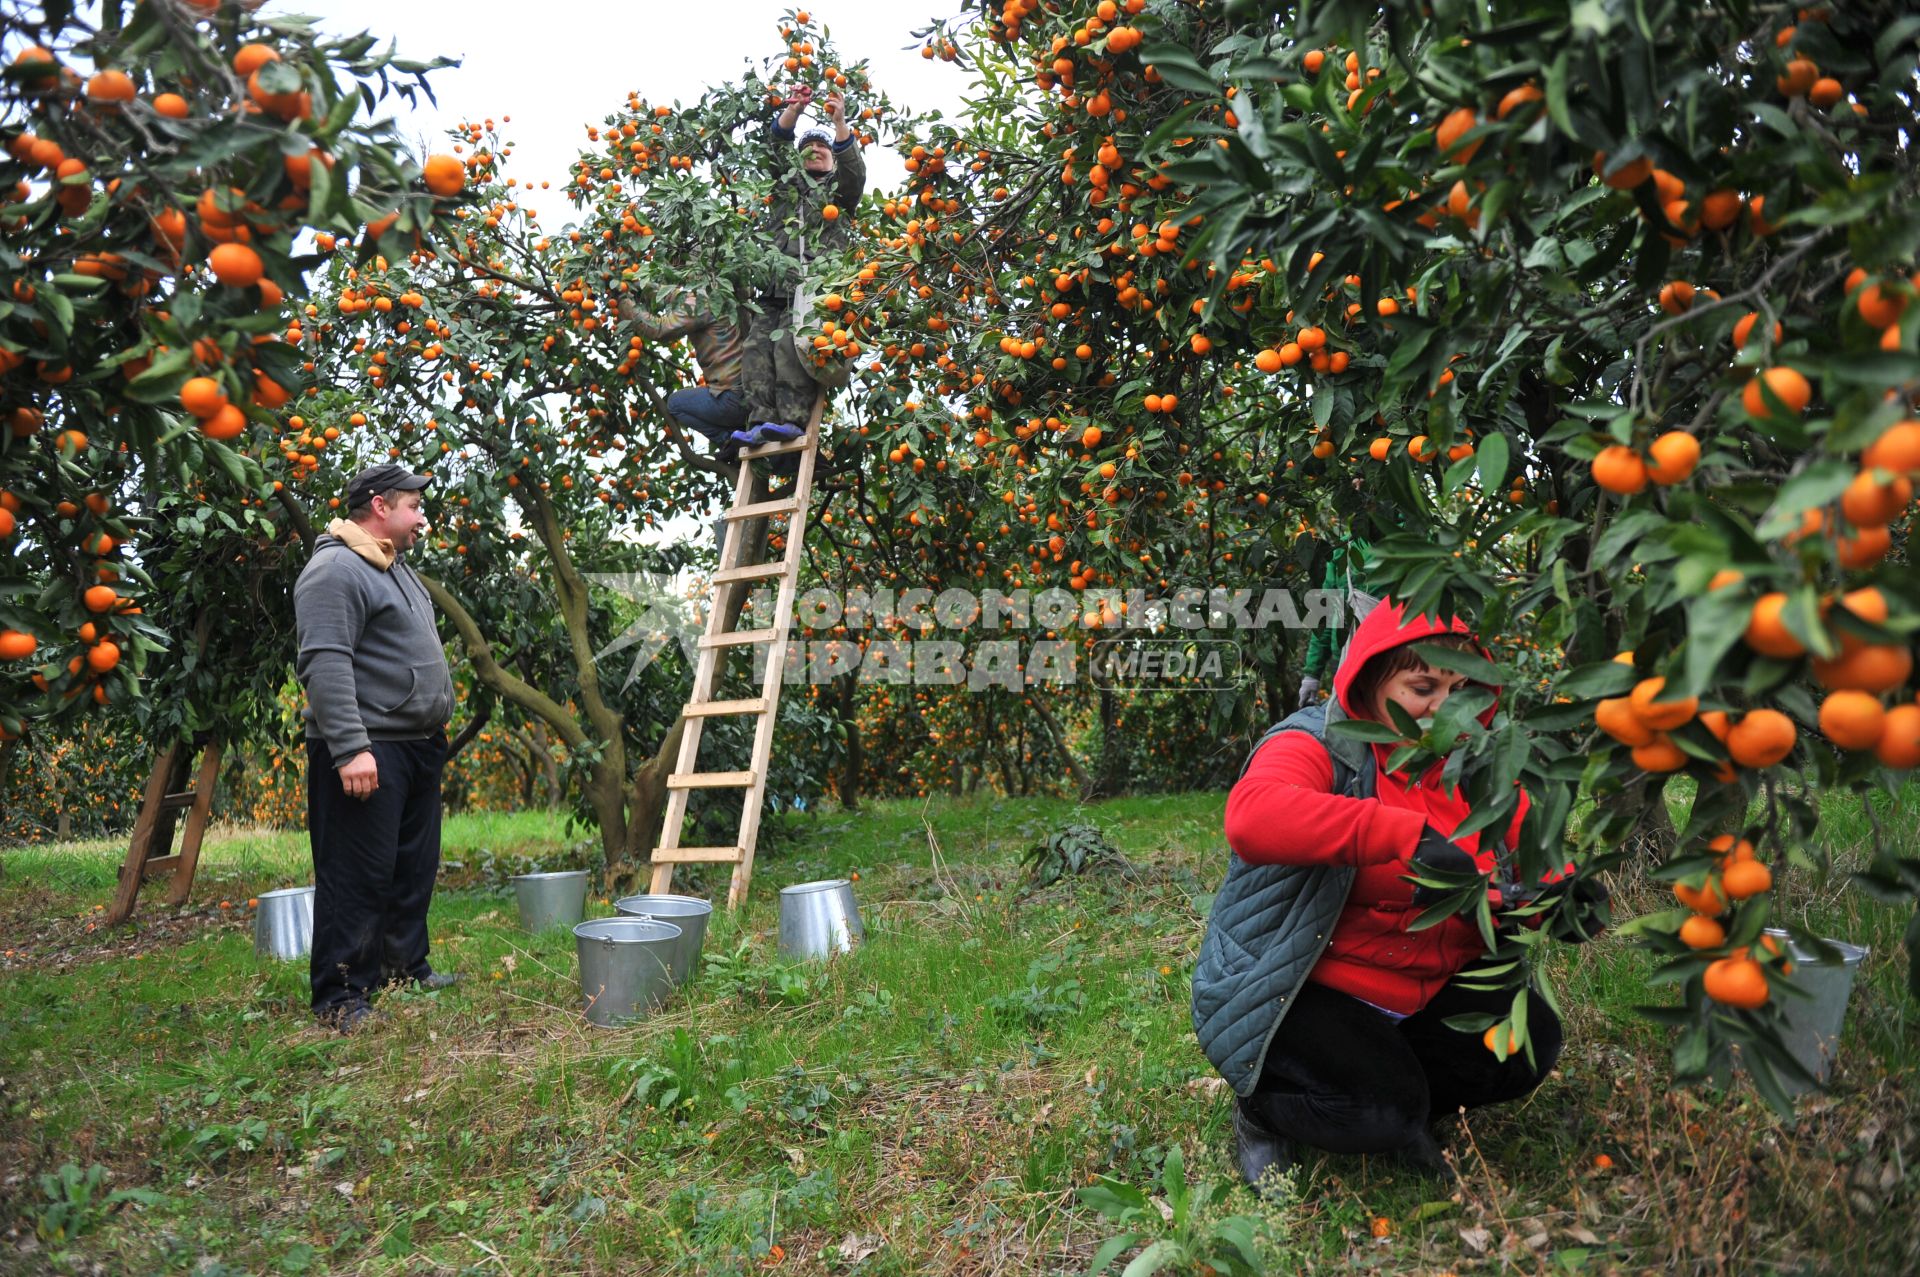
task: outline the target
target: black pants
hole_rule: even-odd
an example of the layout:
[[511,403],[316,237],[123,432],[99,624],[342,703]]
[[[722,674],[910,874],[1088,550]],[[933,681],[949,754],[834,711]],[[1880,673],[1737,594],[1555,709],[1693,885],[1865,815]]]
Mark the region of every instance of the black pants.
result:
[[1513,994],[1477,992],[1450,983],[1420,1012],[1398,1022],[1360,1000],[1309,981],[1282,1022],[1271,1045],[1258,1087],[1244,1102],[1248,1115],[1275,1133],[1313,1147],[1337,1153],[1379,1153],[1403,1148],[1424,1132],[1428,1122],[1470,1108],[1517,1099],[1536,1088],[1556,1062],[1563,1044],[1559,1021],[1538,993],[1528,992],[1527,1024],[1536,1062],[1529,1064],[1524,1051],[1501,1061],[1482,1043],[1482,1035],[1447,1028],[1444,1019],[1474,1011],[1505,1015]]
[[446,736],[439,734],[424,740],[372,742],[379,786],[365,801],[347,796],[325,743],[308,738],[308,823],[315,870],[314,929],[310,973],[313,1013],[326,1018],[368,998],[386,982],[429,975],[427,916],[440,858],[441,776],[447,749]]

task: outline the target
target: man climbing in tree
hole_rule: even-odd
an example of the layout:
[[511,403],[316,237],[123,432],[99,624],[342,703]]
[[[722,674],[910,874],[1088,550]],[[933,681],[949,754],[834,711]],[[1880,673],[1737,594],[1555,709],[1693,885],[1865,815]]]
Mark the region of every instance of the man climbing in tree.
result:
[[[865,188],[866,172],[862,150],[846,122],[844,95],[837,91],[827,94],[822,103],[834,131],[810,130],[796,140],[797,164],[778,179],[769,211],[778,258],[759,289],[746,338],[742,379],[748,428],[734,432],[731,440],[742,446],[791,441],[803,434],[819,389],[812,371],[800,354],[793,339],[795,291],[804,281],[812,262],[843,250],[850,241],[849,224]],[[810,86],[794,88],[770,130],[777,144],[793,142],[800,115],[814,99]]]
[[652,314],[622,299],[621,314],[642,337],[658,343],[687,339],[701,374],[700,384],[676,391],[667,398],[665,409],[679,427],[697,432],[713,443],[718,460],[731,461],[741,445],[729,437],[749,422],[741,379],[744,347],[742,319],[731,305],[717,306],[687,290],[666,313]]

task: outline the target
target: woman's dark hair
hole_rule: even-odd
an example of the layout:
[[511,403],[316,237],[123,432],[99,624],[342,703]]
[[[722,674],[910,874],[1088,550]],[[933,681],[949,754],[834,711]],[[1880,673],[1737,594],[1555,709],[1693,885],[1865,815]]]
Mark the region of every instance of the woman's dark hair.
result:
[[1417,643],[1426,643],[1458,650],[1477,651],[1477,642],[1472,636],[1458,633],[1443,633],[1395,646],[1368,659],[1356,675],[1349,689],[1349,703],[1355,707],[1357,713],[1370,717],[1378,691],[1394,675],[1404,671],[1427,667],[1427,663],[1413,650]]

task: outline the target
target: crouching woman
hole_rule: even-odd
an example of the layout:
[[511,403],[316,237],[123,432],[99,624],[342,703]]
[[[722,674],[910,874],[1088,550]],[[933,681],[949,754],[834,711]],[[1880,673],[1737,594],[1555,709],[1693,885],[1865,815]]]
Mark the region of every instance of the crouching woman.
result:
[[1498,1059],[1479,1035],[1448,1028],[1446,1019],[1479,1011],[1505,1016],[1513,995],[1468,990],[1455,978],[1485,953],[1476,925],[1457,916],[1420,931],[1407,930],[1433,893],[1408,881],[1423,870],[1494,873],[1496,837],[1514,846],[1526,811],[1526,795],[1506,830],[1450,837],[1470,813],[1463,793],[1443,786],[1439,761],[1418,776],[1386,771],[1392,747],[1326,733],[1327,724],[1347,717],[1391,724],[1389,701],[1416,719],[1430,717],[1467,679],[1427,665],[1410,647],[1424,642],[1479,651],[1465,622],[1405,617],[1401,605],[1388,599],[1362,621],[1336,674],[1333,700],[1295,713],[1264,736],[1228,798],[1224,833],[1233,853],[1224,885],[1215,898],[1193,981],[1192,1016],[1202,1048],[1236,1094],[1233,1126],[1239,1170],[1250,1184],[1291,1164],[1295,1144],[1337,1153],[1394,1154],[1415,1169],[1443,1173],[1448,1169],[1428,1122],[1470,1108],[1517,1099],[1540,1085],[1562,1047],[1559,1020],[1537,992],[1530,990],[1526,1024],[1533,1050]]

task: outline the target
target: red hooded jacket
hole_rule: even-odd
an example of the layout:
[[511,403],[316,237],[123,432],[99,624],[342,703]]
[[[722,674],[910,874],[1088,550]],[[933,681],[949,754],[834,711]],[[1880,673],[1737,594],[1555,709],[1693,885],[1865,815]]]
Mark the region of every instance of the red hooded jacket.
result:
[[[1446,982],[1486,952],[1477,927],[1460,916],[1416,933],[1405,928],[1415,916],[1409,859],[1427,825],[1448,836],[1470,813],[1463,793],[1443,789],[1439,761],[1417,779],[1384,770],[1391,746],[1371,745],[1376,772],[1376,798],[1360,799],[1333,793],[1334,766],[1323,745],[1305,732],[1279,733],[1260,748],[1228,796],[1224,835],[1235,853],[1250,864],[1349,865],[1358,871],[1328,946],[1307,978],[1395,1013],[1410,1014],[1421,1009]],[[1368,659],[1393,647],[1448,633],[1472,633],[1458,617],[1449,625],[1432,618],[1404,619],[1401,604],[1382,600],[1366,617],[1350,642],[1335,679],[1334,694],[1350,718],[1372,717],[1348,700],[1356,675]],[[1495,867],[1492,850],[1481,851],[1478,833],[1455,840],[1489,872]],[[1524,793],[1507,835],[1507,846],[1515,847],[1529,803]]]

